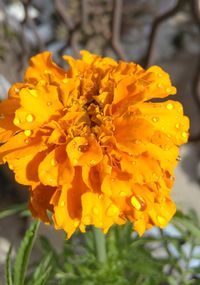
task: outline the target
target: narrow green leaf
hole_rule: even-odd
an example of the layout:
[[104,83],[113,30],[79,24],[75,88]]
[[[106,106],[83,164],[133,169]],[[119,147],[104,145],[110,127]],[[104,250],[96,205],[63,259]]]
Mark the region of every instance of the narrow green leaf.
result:
[[11,258],[12,246],[10,246],[10,247],[7,254],[6,261],[5,273],[6,281],[6,285],[13,285],[12,275],[11,262]]
[[24,285],[24,281],[26,273],[27,267],[29,260],[30,255],[32,248],[37,232],[39,225],[39,221],[34,221],[30,227],[27,231],[24,238],[21,243],[16,258],[14,268],[14,285]]
[[174,222],[177,222],[182,225],[186,227],[186,229],[190,231],[194,236],[195,237],[200,241],[200,229],[196,226],[193,224],[191,220],[177,217],[175,217],[174,220]]
[[12,206],[11,207],[4,210],[0,212],[0,219],[16,214],[25,210],[26,208],[27,210],[27,204],[25,203],[21,204],[17,204]]
[[35,271],[31,279],[30,285],[42,285],[46,283],[46,281],[47,281],[52,269],[52,265],[51,263],[53,254],[51,253],[44,258],[43,259],[40,263],[35,270]]

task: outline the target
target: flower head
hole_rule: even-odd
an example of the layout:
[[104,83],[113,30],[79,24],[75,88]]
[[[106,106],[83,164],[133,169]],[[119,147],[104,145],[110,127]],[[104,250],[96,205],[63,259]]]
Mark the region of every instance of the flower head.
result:
[[45,222],[49,222],[47,210],[52,212],[53,221],[56,229],[64,229],[69,238],[78,227],[83,233],[87,225],[93,225],[100,228],[105,232],[114,224],[123,224],[128,220],[133,222],[135,230],[141,235],[154,225],[164,228],[175,213],[175,203],[169,198],[174,179],[174,171],[179,153],[179,145],[187,142],[188,137],[189,119],[183,115],[183,109],[181,103],[170,100],[159,102],[150,102],[155,98],[163,98],[176,93],[176,88],[172,86],[168,74],[156,65],[146,70],[134,63],[117,62],[109,58],[103,58],[85,51],[81,51],[82,59],[78,60],[68,56],[63,56],[69,65],[69,70],[65,71],[54,63],[49,52],[44,52],[31,58],[30,64],[25,74],[24,83],[16,83],[10,88],[8,100],[0,103],[0,140],[2,144],[0,148],[0,158],[1,164],[7,162],[10,168],[14,171],[16,180],[22,184],[30,186],[30,208],[34,217],[39,218]]

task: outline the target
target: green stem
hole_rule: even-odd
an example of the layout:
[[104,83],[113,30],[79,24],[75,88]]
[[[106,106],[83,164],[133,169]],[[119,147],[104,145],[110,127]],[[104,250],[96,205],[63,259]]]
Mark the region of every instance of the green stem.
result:
[[107,258],[106,247],[106,240],[105,236],[101,230],[99,228],[93,227],[94,240],[96,253],[96,256],[99,262],[106,262]]

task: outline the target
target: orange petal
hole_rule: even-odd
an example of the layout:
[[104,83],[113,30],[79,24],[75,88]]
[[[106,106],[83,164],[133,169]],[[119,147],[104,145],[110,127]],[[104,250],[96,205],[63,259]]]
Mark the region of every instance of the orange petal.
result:
[[65,73],[64,70],[57,65],[52,61],[51,54],[50,52],[43,52],[31,58],[30,63],[30,65],[26,71],[26,72],[24,77],[25,81],[34,83],[39,81],[43,79],[52,83],[56,83],[63,79],[65,77]]
[[44,159],[40,164],[39,169],[38,168],[40,181],[45,185],[56,186],[66,184],[70,184],[74,176],[74,169],[71,165],[66,153],[65,146],[60,146],[51,151]]
[[77,166],[84,166],[86,163],[90,166],[94,166],[96,165],[102,160],[103,156],[102,151],[100,146],[94,137],[91,136],[87,138],[83,137],[76,137],[68,143],[67,148],[67,152],[72,165]]
[[52,211],[53,209],[52,205],[50,205],[50,200],[56,189],[52,187],[46,186],[39,184],[36,188],[32,189],[31,194],[31,196],[29,202],[29,208],[31,211],[33,216],[40,219],[44,222],[49,223],[49,219],[47,214],[47,210]]

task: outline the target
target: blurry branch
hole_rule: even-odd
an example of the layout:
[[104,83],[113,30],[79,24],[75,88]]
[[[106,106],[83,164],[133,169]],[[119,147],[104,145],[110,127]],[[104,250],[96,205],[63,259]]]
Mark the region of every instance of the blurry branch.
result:
[[194,18],[196,21],[198,25],[198,26],[200,30],[200,1],[198,0],[190,0],[192,1],[191,4],[191,8]]
[[[192,93],[194,100],[197,105],[200,111],[200,55],[199,58],[196,71],[193,82],[192,83]],[[194,136],[190,136],[189,140],[192,142],[195,142],[200,141],[200,133]]]
[[115,52],[121,59],[125,60],[126,58],[125,54],[120,43],[120,35],[122,18],[122,14],[123,0],[113,0],[113,6],[112,25],[112,34],[111,43],[113,48]]
[[88,20],[88,0],[82,0],[81,3],[81,14],[82,28],[84,32],[87,32]]
[[[200,55],[199,58],[196,71],[193,82],[192,83],[192,94],[194,98],[195,102],[200,110]],[[191,10],[194,17],[194,19],[195,19],[200,31],[200,2],[197,0],[192,0],[191,3]],[[195,142],[200,141],[200,133],[194,136],[190,136],[190,141]]]
[[178,0],[177,4],[171,9],[162,15],[155,18],[154,22],[153,22],[149,38],[147,50],[144,60],[144,64],[143,62],[144,67],[147,67],[152,64],[153,58],[153,54],[156,37],[158,29],[162,23],[176,14],[182,7],[185,2],[185,0]]
[[[61,0],[54,0],[54,5],[57,12],[61,17],[62,20],[66,26],[68,30],[69,34],[68,40],[66,40],[66,42],[64,46],[62,48],[59,53],[62,54],[62,53],[66,47],[71,46],[73,52],[76,57],[79,57],[79,52],[78,43],[76,39],[76,32],[79,30],[80,26],[80,22],[79,22],[76,24],[74,24],[71,20],[69,15],[68,15],[66,7],[63,4]],[[83,4],[84,3],[86,2],[83,0]]]

